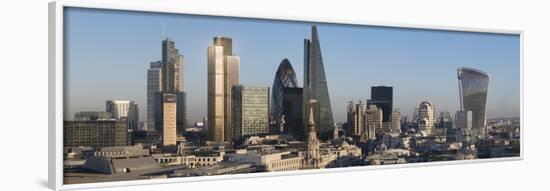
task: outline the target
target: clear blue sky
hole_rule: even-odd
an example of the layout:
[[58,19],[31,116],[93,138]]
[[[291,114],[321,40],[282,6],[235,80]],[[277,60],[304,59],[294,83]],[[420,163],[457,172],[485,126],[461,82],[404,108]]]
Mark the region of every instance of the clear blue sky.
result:
[[[71,119],[76,111],[104,110],[106,99],[127,99],[137,101],[140,111],[140,120],[146,120],[146,71],[150,62],[160,60],[164,24],[167,37],[171,38],[185,58],[185,90],[188,94],[188,114],[190,122],[201,120],[206,114],[207,47],[212,44],[213,36],[227,36],[233,38],[233,50],[241,59],[240,78],[241,84],[271,86],[277,66],[284,58],[288,58],[296,71],[299,83],[303,84],[303,38],[310,38],[310,27],[312,23],[169,14],[68,8],[65,13],[65,118]],[[345,109],[348,101],[369,99],[371,86],[385,85],[394,87],[394,108],[399,108],[403,115],[412,115],[413,110],[421,101],[428,100],[435,105],[437,114],[442,111],[454,112],[459,108],[458,87],[456,69],[461,66],[477,68],[491,75],[487,113],[487,117],[520,117],[520,39],[518,35],[491,34],[345,25],[317,23],[334,116],[337,122],[345,121]]]

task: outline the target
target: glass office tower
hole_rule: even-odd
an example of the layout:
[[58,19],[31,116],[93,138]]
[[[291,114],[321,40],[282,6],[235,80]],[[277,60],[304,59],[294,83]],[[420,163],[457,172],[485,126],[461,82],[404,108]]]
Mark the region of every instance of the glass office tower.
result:
[[457,72],[459,84],[460,104],[461,111],[472,111],[472,126],[473,132],[475,137],[479,138],[483,138],[485,135],[486,113],[486,107],[489,83],[490,78],[488,74],[482,71],[475,69],[462,67],[458,68]]
[[[313,109],[313,117],[318,128],[316,129],[320,139],[325,140],[332,137],[334,129],[334,124],[326,76],[325,73],[320,44],[316,25],[312,27],[312,35],[311,39],[304,39],[304,86],[303,88],[304,104],[308,104],[306,100],[318,100]],[[310,110],[309,110],[307,105],[303,105],[304,127],[307,127],[307,121]]]
[[212,46],[208,47],[208,57],[207,94],[208,136],[210,141],[219,142],[228,141],[232,139],[232,135],[231,100],[231,93],[232,86],[239,84],[239,77],[240,57],[234,55],[232,51],[232,39],[227,37],[214,37]]
[[391,122],[391,114],[393,111],[393,87],[389,86],[374,86],[372,87],[371,88],[371,99],[367,101],[367,105],[375,105],[379,108],[382,109],[383,115],[383,122]]
[[[283,111],[284,110],[283,105],[283,92],[284,88],[294,88],[298,87],[296,76],[296,74],[289,60],[285,58],[280,64],[275,75],[272,88],[271,104],[270,109],[271,117],[271,121],[275,121],[275,124],[280,124]],[[289,116],[284,116],[286,118]],[[289,119],[284,119],[285,121]]]
[[268,134],[268,121],[269,87],[244,86],[242,85],[232,86],[232,114],[233,140],[237,140],[245,136]]

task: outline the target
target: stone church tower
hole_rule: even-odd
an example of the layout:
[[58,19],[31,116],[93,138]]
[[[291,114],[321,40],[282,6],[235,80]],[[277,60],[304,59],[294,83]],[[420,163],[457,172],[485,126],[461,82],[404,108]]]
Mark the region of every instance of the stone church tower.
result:
[[307,140],[306,146],[305,165],[308,168],[318,168],[320,165],[321,159],[319,151],[319,142],[317,138],[316,127],[314,126],[316,126],[314,118],[313,111],[314,104],[317,104],[317,100],[311,99],[308,104],[309,104],[309,108],[310,110],[309,115],[308,128],[309,134]]

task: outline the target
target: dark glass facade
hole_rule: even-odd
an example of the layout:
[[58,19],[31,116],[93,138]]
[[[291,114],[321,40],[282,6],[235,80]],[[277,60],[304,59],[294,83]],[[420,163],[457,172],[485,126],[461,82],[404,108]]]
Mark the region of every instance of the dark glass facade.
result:
[[[296,74],[289,60],[285,58],[280,64],[278,68],[273,82],[271,99],[270,108],[270,112],[271,116],[270,117],[271,121],[275,122],[275,124],[280,124],[282,114],[284,109],[283,106],[283,88],[294,88],[298,87],[297,79],[296,78]],[[287,120],[289,119],[284,119]]]
[[303,140],[305,139],[305,130],[302,125],[303,117],[302,119],[303,113],[303,88],[291,87],[285,87],[283,90],[282,102],[283,108],[282,114],[285,116],[285,120],[283,133],[287,133],[298,139]]
[[77,147],[81,146],[99,148],[103,147],[122,146],[126,146],[127,144],[128,129],[126,119],[125,117],[119,120],[97,120],[75,121],[64,121],[63,128],[63,147]]
[[391,122],[391,114],[393,110],[393,87],[387,86],[375,86],[371,87],[371,99],[367,101],[367,105],[375,105],[382,110],[383,117],[382,122]]

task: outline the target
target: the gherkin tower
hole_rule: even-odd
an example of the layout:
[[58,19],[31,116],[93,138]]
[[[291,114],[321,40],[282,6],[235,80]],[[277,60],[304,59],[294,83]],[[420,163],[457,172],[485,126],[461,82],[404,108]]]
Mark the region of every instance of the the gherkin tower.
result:
[[[279,121],[283,112],[283,88],[298,88],[297,78],[296,80],[296,74],[289,60],[287,58],[283,59],[278,68],[273,82],[272,91],[270,112],[271,114],[271,119],[277,123],[279,123]],[[288,117],[290,116],[285,116]],[[289,119],[284,119],[287,120]]]
[[[311,39],[304,39],[304,75],[303,100],[310,100],[312,99],[317,100],[317,104],[313,109],[313,116],[318,129],[316,129],[320,139],[325,140],[330,139],[335,128],[334,124],[329,95],[327,81],[325,73],[320,44],[316,26],[312,26],[312,33]],[[310,110],[307,109],[307,102],[304,101],[303,111],[304,119],[308,119]],[[303,126],[307,128],[307,120],[304,120]]]

